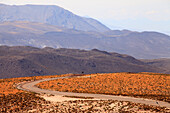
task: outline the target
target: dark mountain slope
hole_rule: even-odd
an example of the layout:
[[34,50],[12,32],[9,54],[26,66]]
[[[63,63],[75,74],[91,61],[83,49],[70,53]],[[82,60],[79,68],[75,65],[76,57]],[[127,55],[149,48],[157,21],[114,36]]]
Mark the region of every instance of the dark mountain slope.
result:
[[170,59],[169,59],[163,58],[165,59],[152,59],[146,60],[144,59],[140,61],[147,63],[149,65],[161,68],[166,71],[163,72],[168,73],[170,73]]
[[142,62],[132,57],[127,55],[123,55],[116,53],[110,53],[103,51],[98,50],[96,49],[89,51],[74,49],[60,49],[46,48],[42,49],[30,47],[24,47],[18,46],[14,47],[2,46],[0,48],[0,78],[17,77],[23,76],[44,75],[56,74],[73,73],[83,73],[81,72],[90,73],[99,73],[120,72],[162,72],[162,70],[158,68],[153,67]]
[[72,29],[80,30],[85,31],[94,31],[103,32],[109,30],[111,30],[110,29],[106,27],[106,26],[96,20],[89,18],[79,17],[81,16],[76,15],[69,11],[57,6],[45,5],[20,5],[22,6],[11,5],[13,6],[1,4],[0,7],[0,22],[9,21],[26,21],[33,22],[46,23],[52,25],[56,25],[67,28]]

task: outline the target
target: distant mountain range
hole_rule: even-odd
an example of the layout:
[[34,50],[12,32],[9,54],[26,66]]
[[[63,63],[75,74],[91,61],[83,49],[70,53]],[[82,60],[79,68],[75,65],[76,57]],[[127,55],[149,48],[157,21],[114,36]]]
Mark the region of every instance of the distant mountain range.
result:
[[133,57],[127,55],[102,51],[95,49],[89,51],[76,49],[55,49],[47,47],[42,49],[33,47],[19,46],[14,47],[4,46],[0,46],[0,78],[8,78],[15,77],[39,75],[61,74],[70,73],[100,73],[121,72],[169,72],[163,67],[158,66],[160,65],[153,65],[149,64],[148,65],[149,61],[142,61],[138,60]]
[[11,21],[26,21],[33,22],[44,23],[52,25],[56,25],[71,29],[77,30],[88,31],[94,31],[101,32],[110,30],[110,29],[98,21],[94,19],[90,18],[81,17],[77,15],[76,15],[69,11],[57,6],[53,5],[20,5],[18,6],[14,5],[10,5],[0,4],[0,22]]
[[117,52],[119,53],[131,55],[137,58],[149,59],[158,58],[170,58],[170,36],[161,33],[155,32],[135,32],[127,30],[112,30],[104,32],[97,32],[91,31],[91,32],[69,29],[59,26],[55,26],[47,24],[32,22],[18,21],[14,21],[16,22],[1,22],[0,25],[0,45],[19,46],[27,46],[42,47],[65,48],[84,49],[88,50],[96,48],[96,49],[113,52]]
[[170,36],[161,33],[155,32],[137,32],[126,30],[111,30],[97,20],[91,18],[87,18],[81,17],[70,12],[62,8],[57,6],[45,5],[18,5],[20,6],[12,5],[8,5],[0,4],[0,45],[19,46],[27,46],[42,47],[65,48],[84,49],[88,50],[93,49],[97,49],[106,51],[115,52],[131,55],[137,58],[145,59],[162,58],[170,58]]

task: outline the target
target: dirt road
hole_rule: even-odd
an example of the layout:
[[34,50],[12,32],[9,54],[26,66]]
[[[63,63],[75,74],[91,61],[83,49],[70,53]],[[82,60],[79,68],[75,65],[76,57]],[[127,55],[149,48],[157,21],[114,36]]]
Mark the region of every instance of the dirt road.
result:
[[39,93],[43,93],[56,95],[67,96],[65,95],[70,96],[76,96],[89,97],[93,97],[95,99],[107,100],[109,99],[121,101],[128,101],[136,103],[146,104],[158,106],[164,107],[168,107],[169,109],[170,105],[170,104],[166,102],[159,101],[147,99],[139,98],[130,97],[126,96],[116,96],[112,95],[96,94],[80,93],[64,92],[54,91],[43,89],[41,89],[35,86],[37,84],[44,81],[48,81],[57,79],[61,79],[72,78],[70,77],[59,77],[55,78],[51,78],[45,79],[29,82],[22,84],[18,85],[17,88],[23,90]]

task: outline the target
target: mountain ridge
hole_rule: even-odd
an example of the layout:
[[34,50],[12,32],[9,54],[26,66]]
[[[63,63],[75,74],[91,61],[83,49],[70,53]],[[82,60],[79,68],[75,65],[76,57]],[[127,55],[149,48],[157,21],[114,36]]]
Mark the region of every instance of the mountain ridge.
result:
[[[97,21],[91,18],[84,18],[74,14],[73,13],[58,6],[52,5],[54,6],[42,5],[5,5],[1,4],[0,7],[0,45],[19,46],[31,46],[44,48],[42,47],[64,48],[83,49],[88,50],[93,49],[97,49],[112,52],[114,51],[119,53],[126,54],[133,56],[136,58],[144,59],[165,58],[170,58],[170,36],[161,33],[150,31],[152,32],[140,32],[125,30],[111,30],[104,25]],[[7,20],[9,22],[3,22]]]
[[77,74],[82,72],[86,74],[93,73],[101,73],[122,72],[163,72],[165,71],[158,67],[154,67],[142,61],[138,60],[133,57],[126,55],[110,52],[103,51],[95,49],[87,51],[88,50],[71,49],[67,49],[63,48],[59,49],[55,49],[48,47],[44,48],[40,48],[25,46],[15,46],[11,47],[7,46],[0,46],[0,78],[8,78],[15,77],[28,76],[49,75],[60,74],[73,73]]
[[48,24],[61,26],[66,28],[79,30],[86,31],[93,31],[102,32],[110,30],[109,28],[104,25],[100,22],[94,19],[90,18],[81,17],[77,15],[76,15],[69,11],[65,9],[55,5],[32,5],[28,4],[30,5],[0,5],[0,22],[9,21],[26,21],[44,23],[48,23]]
[[85,50],[96,49],[112,52],[117,52],[123,54],[127,54],[135,57],[136,58],[150,59],[159,58],[170,58],[170,36],[166,35],[162,33],[154,32],[138,32],[126,30],[114,30],[106,32],[101,33],[97,32],[87,32],[78,30],[68,29],[59,26],[55,26],[47,24],[32,22],[28,22],[19,21],[15,22],[6,22],[0,23],[0,45],[19,46],[28,46],[39,47],[44,48],[42,47],[64,48],[85,49]]

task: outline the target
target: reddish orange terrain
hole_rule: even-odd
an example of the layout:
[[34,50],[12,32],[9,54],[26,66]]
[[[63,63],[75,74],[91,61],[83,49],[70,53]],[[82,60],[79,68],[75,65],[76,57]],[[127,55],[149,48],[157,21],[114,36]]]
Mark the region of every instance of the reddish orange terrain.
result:
[[0,79],[0,95],[16,94],[16,93],[23,92],[23,91],[16,89],[16,85],[19,83],[29,81],[41,79],[48,78],[57,77],[66,76],[68,75],[56,75],[54,76],[50,75],[52,76],[48,75],[50,76],[40,76],[26,77],[14,78],[4,79]]
[[102,94],[119,95],[123,95],[148,98],[156,99],[164,101],[170,102],[170,76],[165,74],[144,73],[143,73],[112,73],[108,74],[92,74],[90,78],[78,78],[60,79],[51,81],[47,81],[37,84],[38,87],[45,89],[55,90],[59,91],[70,92],[89,93]]
[[[16,89],[16,85],[22,82],[30,81],[47,78],[66,76],[70,76],[70,74],[65,75],[46,76],[28,77],[15,78],[5,79],[0,79],[0,113],[18,113],[22,112],[27,113],[39,113],[43,112],[48,113],[58,112],[56,113],[65,112],[75,113],[82,112],[84,113],[97,112],[101,113],[106,112],[137,112],[137,111],[144,112],[156,112],[161,113],[170,112],[169,108],[162,107],[158,106],[153,106],[128,102],[109,100],[86,100],[68,101],[56,103],[52,103],[41,97],[44,96],[39,94],[23,91]],[[139,74],[117,73],[111,74],[100,74],[84,75],[91,78],[81,78],[61,79],[53,81],[45,82],[38,84],[39,87],[49,89],[62,91],[83,92],[96,93],[113,94],[120,95],[118,94],[127,95],[145,95],[143,96],[150,95],[155,95],[156,99],[158,98],[168,101],[170,93],[168,91],[170,84],[169,78],[170,76],[157,74]],[[77,76],[76,74],[72,76]]]
[[[14,78],[4,79],[0,79],[0,113],[11,113],[28,112],[29,110],[36,109],[44,109],[42,105],[42,104],[45,105],[49,104],[49,102],[44,100],[44,99],[38,96],[34,93],[23,91],[16,89],[16,85],[19,83],[29,81],[41,79],[45,78],[58,77],[65,76],[69,76],[67,75],[57,75],[53,76],[44,76],[28,77]],[[37,112],[41,112],[43,111],[39,111]]]

